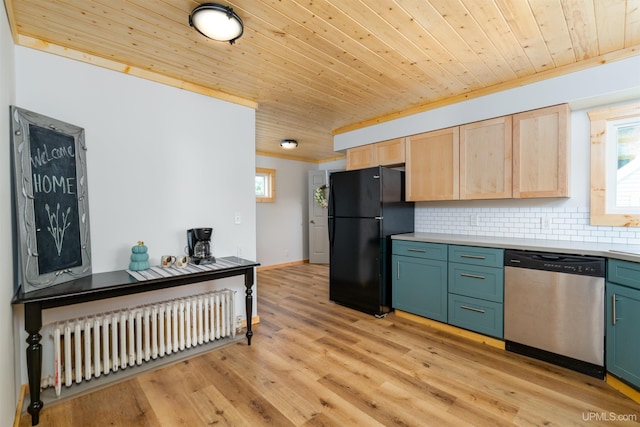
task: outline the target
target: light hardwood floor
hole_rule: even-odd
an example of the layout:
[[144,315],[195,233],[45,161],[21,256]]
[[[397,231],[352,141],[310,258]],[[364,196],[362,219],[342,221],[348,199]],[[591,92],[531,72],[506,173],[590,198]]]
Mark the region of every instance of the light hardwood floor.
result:
[[[254,328],[255,335],[250,347],[243,341],[160,369],[63,403],[46,406],[41,413],[41,426],[250,426],[502,426],[510,425],[533,426],[627,426],[640,424],[640,406],[600,380],[452,335],[393,315],[380,319],[331,303],[328,298],[328,267],[307,264],[258,272],[258,306],[261,323]],[[30,426],[30,417],[23,413],[19,426]]]

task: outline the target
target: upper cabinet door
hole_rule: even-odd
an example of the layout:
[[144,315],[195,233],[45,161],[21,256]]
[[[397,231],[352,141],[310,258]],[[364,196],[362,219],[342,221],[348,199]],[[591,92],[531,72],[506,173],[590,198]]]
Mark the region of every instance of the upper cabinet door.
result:
[[375,144],[370,144],[366,145],[347,149],[347,162],[346,169],[349,170],[361,169],[376,166],[378,165],[376,149],[375,148]]
[[378,164],[383,166],[400,165],[405,163],[405,138],[399,138],[381,142],[375,144],[376,154]]
[[569,197],[569,187],[568,183],[569,175],[569,120],[570,114],[568,104],[559,105],[513,115],[513,198],[562,197]]
[[406,137],[406,197],[408,201],[459,200],[459,127],[454,127]]
[[512,116],[506,116],[460,126],[460,199],[495,199],[512,198]]
[[380,165],[385,166],[390,166],[401,165],[405,163],[405,138],[394,139],[367,145],[347,149],[347,170],[361,169]]

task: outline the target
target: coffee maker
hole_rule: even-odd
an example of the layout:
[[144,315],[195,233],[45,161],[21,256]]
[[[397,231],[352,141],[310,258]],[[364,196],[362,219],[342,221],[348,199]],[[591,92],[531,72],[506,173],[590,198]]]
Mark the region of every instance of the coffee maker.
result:
[[215,258],[211,252],[211,238],[213,230],[212,228],[195,228],[187,230],[188,251],[191,259],[191,263],[198,265],[215,263]]

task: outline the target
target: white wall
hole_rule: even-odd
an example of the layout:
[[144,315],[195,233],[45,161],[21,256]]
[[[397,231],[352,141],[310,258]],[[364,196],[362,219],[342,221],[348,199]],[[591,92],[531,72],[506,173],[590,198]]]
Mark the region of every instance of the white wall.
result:
[[331,172],[345,170],[346,168],[346,158],[343,158],[343,159],[326,162],[321,163],[318,168],[321,170],[326,170]]
[[[255,257],[255,225],[253,219],[255,210],[252,195],[255,143],[255,110],[30,49],[16,47],[16,93],[18,106],[83,127],[86,135],[93,271],[99,272],[125,268],[128,263],[130,246],[142,239],[150,247],[151,263],[158,263],[161,254],[182,252],[186,242],[186,228],[212,226],[215,230],[214,240],[215,256],[236,255],[238,245],[246,257]],[[239,226],[234,224],[234,212],[240,212],[247,219]]]
[[11,173],[9,152],[10,154],[9,105],[13,104],[15,99],[14,88],[14,48],[5,10],[4,1],[0,5],[0,144],[2,155],[0,155],[0,239],[3,243],[0,247],[0,298],[2,309],[0,309],[0,348],[5,350],[0,351],[0,425],[9,426],[13,424],[13,417],[16,405],[17,389],[14,365],[14,352],[6,350],[14,347],[12,313],[10,303],[13,293],[13,263],[11,203],[11,188],[10,181]]
[[256,203],[257,259],[263,267],[308,259],[308,202],[307,179],[308,171],[317,169],[318,164],[266,156],[256,156],[256,167],[276,169],[275,198],[275,203]]
[[275,203],[257,203],[256,214],[257,240],[257,259],[261,266],[270,266],[309,259],[308,238],[308,206],[309,200],[312,196],[308,190],[308,170],[326,170],[333,171],[345,169],[346,160],[342,159],[318,164],[266,156],[256,156],[256,167],[276,169],[276,196]]
[[[248,259],[256,258],[256,218],[254,190],[255,154],[255,110],[23,47],[15,47],[16,105],[85,128],[87,152],[92,262],[94,273],[127,268],[131,245],[142,239],[149,247],[151,263],[158,264],[160,255],[182,253],[186,244],[187,228],[210,226],[214,228],[214,255],[219,257],[239,254]],[[244,313],[244,289],[242,277],[235,277],[152,294],[146,294],[45,311],[43,323],[98,310],[103,311],[123,306],[214,288],[228,287],[238,291],[236,313]],[[22,317],[17,309],[15,318],[16,330],[22,334]],[[27,381],[23,360],[24,349],[20,349],[22,382]],[[241,213],[241,225],[234,224],[234,213]]]

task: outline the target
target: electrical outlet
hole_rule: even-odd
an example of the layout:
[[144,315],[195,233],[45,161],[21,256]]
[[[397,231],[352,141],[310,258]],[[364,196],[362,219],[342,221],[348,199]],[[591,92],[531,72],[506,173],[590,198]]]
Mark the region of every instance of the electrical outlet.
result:
[[541,224],[541,228],[545,230],[549,230],[551,228],[552,220],[550,216],[544,216],[542,219]]
[[240,213],[235,213],[234,220],[235,224],[237,225],[241,224],[241,217]]
[[475,227],[479,226],[479,215],[477,214],[471,214],[470,219],[470,225]]

